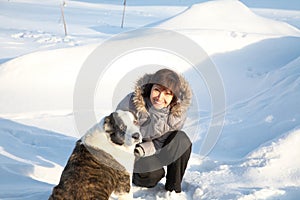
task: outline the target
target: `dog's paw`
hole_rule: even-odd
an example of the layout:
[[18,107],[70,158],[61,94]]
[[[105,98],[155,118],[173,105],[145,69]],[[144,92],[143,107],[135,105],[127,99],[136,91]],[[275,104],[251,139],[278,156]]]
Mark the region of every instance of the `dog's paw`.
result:
[[133,193],[126,193],[122,194],[119,194],[118,196],[118,200],[133,200]]

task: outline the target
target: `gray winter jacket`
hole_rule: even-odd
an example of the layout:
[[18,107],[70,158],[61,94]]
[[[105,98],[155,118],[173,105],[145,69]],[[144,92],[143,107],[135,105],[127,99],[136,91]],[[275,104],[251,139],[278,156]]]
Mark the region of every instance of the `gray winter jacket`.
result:
[[149,98],[144,96],[143,97],[145,85],[149,84],[150,79],[153,74],[146,74],[137,81],[134,92],[129,94],[121,101],[117,107],[117,109],[125,110],[129,110],[137,116],[143,138],[143,142],[139,145],[144,149],[144,156],[149,156],[154,154],[157,150],[161,149],[167,137],[169,132],[182,129],[186,118],[186,113],[191,103],[192,93],[190,87],[188,83],[183,77],[179,75],[180,81],[180,94],[177,101],[175,105],[164,108],[160,110],[153,108]]

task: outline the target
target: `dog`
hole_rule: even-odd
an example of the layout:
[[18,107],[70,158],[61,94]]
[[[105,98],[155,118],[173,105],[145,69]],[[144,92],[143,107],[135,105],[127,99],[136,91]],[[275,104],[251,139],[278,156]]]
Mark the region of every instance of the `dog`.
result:
[[87,131],[87,133],[78,140],[74,149],[61,175],[59,184],[53,188],[52,193],[48,200],[59,200],[63,199],[82,200],[108,200],[112,194],[119,196],[119,199],[132,199],[131,184],[131,176],[135,159],[134,152],[135,145],[141,142],[142,137],[134,115],[128,111],[117,110],[104,118],[97,124]]

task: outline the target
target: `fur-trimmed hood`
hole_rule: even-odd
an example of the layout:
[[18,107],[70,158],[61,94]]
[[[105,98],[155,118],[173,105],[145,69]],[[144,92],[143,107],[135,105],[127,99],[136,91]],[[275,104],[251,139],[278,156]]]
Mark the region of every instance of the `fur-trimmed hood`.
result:
[[[185,79],[184,77],[178,74],[180,82],[180,87],[179,94],[177,97],[177,102],[170,109],[170,115],[172,115],[176,117],[180,117],[182,114],[186,112],[191,103],[192,95],[191,89],[189,84]],[[138,79],[135,85],[134,95],[133,99],[133,103],[135,106],[138,113],[144,113],[144,114],[148,112],[146,108],[146,104],[145,100],[143,96],[145,88],[145,85],[150,84],[150,80],[152,79],[153,74],[146,74],[139,79]]]

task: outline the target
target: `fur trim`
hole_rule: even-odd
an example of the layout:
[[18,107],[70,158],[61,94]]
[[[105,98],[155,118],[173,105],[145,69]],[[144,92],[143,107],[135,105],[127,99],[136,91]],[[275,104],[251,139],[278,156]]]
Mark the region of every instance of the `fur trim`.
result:
[[[180,95],[179,95],[177,103],[171,108],[171,115],[173,115],[177,117],[183,115],[181,114],[186,112],[191,103],[192,96],[192,92],[188,82],[186,81],[184,77],[178,74],[181,83],[180,84]],[[135,87],[134,95],[133,99],[133,103],[135,106],[138,113],[148,113],[146,109],[146,104],[144,99],[142,95],[144,90],[144,86],[149,83],[153,74],[145,74],[144,76],[137,80]]]

